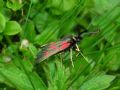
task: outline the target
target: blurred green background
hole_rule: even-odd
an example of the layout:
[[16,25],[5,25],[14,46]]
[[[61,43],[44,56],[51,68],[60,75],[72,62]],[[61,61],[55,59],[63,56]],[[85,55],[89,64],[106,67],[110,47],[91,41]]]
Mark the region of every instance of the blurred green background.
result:
[[[120,0],[0,0],[0,90],[120,90],[120,29]],[[60,54],[53,55],[53,56],[40,63],[37,67],[33,67],[37,53],[41,50],[42,46],[51,42],[57,42],[63,37],[67,35],[78,35],[79,32],[84,31],[85,28],[89,32],[99,31],[98,33],[91,35],[87,35],[83,37],[78,44],[82,54],[72,49],[72,56],[74,67],[72,67],[70,60],[70,51],[61,52]]]

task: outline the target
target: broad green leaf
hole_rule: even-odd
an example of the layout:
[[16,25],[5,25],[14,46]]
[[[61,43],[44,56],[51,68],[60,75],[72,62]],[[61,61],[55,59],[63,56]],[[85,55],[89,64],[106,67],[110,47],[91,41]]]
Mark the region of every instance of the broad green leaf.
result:
[[0,13],[0,33],[3,32],[3,31],[5,27],[6,21],[4,16]]
[[39,32],[43,31],[46,26],[49,22],[48,19],[49,21],[48,13],[44,12],[45,13],[39,13],[33,18],[33,22],[34,22],[36,27],[38,31]]
[[95,2],[94,7],[95,5],[94,9],[98,14],[102,14],[106,12],[107,11],[111,10],[111,8],[113,8],[116,4],[120,3],[120,1],[118,0],[115,1],[111,0],[94,0],[94,4]]
[[66,1],[67,0],[63,1],[63,10],[66,11],[70,10],[71,9],[78,3],[77,0],[72,0]]
[[10,0],[12,1],[8,0],[6,4],[7,7],[15,11],[19,10],[19,8],[20,10],[22,6],[22,2],[15,0]]
[[57,14],[61,14],[66,11],[70,10],[78,3],[77,0],[70,0],[68,1],[64,0],[66,1],[58,0],[49,0],[48,2],[48,6],[49,6],[53,9],[51,9],[53,13]]
[[[103,60],[104,65],[103,63],[104,66],[102,67],[108,67],[106,68],[112,71],[117,71],[119,69],[120,63],[120,58],[119,60],[120,56],[120,47],[116,48],[109,50]],[[113,45],[113,47],[114,47],[114,46]]]
[[6,35],[14,35],[19,33],[19,31],[20,33],[22,29],[18,22],[14,21],[8,21],[7,23],[6,21],[6,26],[3,33]]
[[39,3],[39,0],[32,0],[30,1],[34,4]]
[[13,87],[16,87],[16,89],[23,90],[34,90],[34,88],[37,90],[43,89],[41,90],[46,90],[46,87],[40,78],[41,77],[38,77],[36,73],[27,71],[28,72],[21,70],[14,65],[15,64],[10,63],[6,63],[6,65],[5,65],[0,68],[0,82],[1,82]]
[[30,84],[29,79],[28,81],[26,74],[25,76],[24,72],[20,71],[19,69],[14,66],[12,66],[8,64],[8,65],[6,68],[5,66],[1,68],[0,69],[0,82],[6,83],[7,84],[13,87],[17,87],[15,88],[22,90],[28,89],[32,90],[32,86]]
[[110,84],[115,78],[115,76],[109,75],[102,75],[94,77],[89,80],[88,80],[78,89],[83,90],[101,90],[105,89],[110,86]]

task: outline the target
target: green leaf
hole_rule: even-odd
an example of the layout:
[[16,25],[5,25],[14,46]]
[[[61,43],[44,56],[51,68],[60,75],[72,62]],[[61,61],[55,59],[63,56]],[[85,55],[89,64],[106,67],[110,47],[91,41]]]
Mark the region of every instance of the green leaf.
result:
[[[25,87],[27,90],[27,88],[31,90],[32,88],[29,81],[28,80],[25,74],[17,68],[14,66],[14,67],[10,65],[9,65],[6,67],[0,68],[0,82],[6,83],[7,84],[11,86],[14,86],[22,90],[25,90]],[[18,82],[19,80],[19,84]]]
[[[52,22],[49,24],[48,25],[45,29],[41,34],[36,36],[35,39],[35,43],[41,45],[51,40],[56,40],[57,36],[59,32],[59,28],[60,30],[58,23],[59,22],[54,22],[56,21]],[[44,37],[44,38],[43,39],[43,37]]]
[[84,83],[80,88],[80,90],[102,90],[110,86],[110,82],[112,82],[115,78],[115,76],[109,75],[99,75],[101,76],[94,77]]
[[63,3],[63,10],[66,11],[70,10],[71,9],[76,5],[77,1],[78,0],[68,0],[70,1],[64,0]]
[[33,18],[33,22],[34,22],[36,27],[39,33],[40,32],[44,30],[44,27],[46,27],[46,24],[50,22],[47,20],[51,19],[48,17],[48,13],[44,12],[43,13],[39,13]]
[[39,0],[31,0],[33,4],[39,3]]
[[29,52],[30,51],[34,58],[36,58],[37,52],[37,48],[32,44],[30,44],[28,48],[29,48]]
[[[34,90],[35,87],[35,90],[40,90],[38,89],[46,90],[46,86],[44,84],[41,79],[36,73],[30,72],[27,71],[27,75],[25,70],[24,72],[23,70],[18,68],[12,63],[7,63],[7,64],[1,67],[0,70],[0,82],[4,83],[10,86],[15,87],[19,90]],[[32,81],[33,85],[31,83]],[[34,84],[34,89],[33,87]],[[29,74],[29,78],[28,76]]]
[[[102,14],[106,12],[107,11],[111,10],[111,8],[113,8],[116,4],[120,3],[120,1],[118,0],[115,1],[111,0],[94,0],[95,5],[94,3],[95,6],[94,9],[98,14]],[[102,7],[101,8],[101,6],[102,6]]]
[[7,1],[6,6],[11,9],[15,11],[19,10],[19,8],[20,10],[22,6],[21,2],[20,2],[16,0],[10,0],[12,1]]
[[50,77],[52,77],[51,80],[52,82],[49,83],[49,85],[48,89],[51,90],[62,90],[66,88],[67,87],[66,85],[63,89],[63,87],[70,73],[68,68],[68,71],[62,64],[62,63],[56,60],[56,65],[55,63],[56,67],[55,70],[52,68],[54,67],[50,67],[51,71],[50,70],[50,75],[52,75],[52,70],[56,71],[54,73],[53,75],[55,75]]
[[[117,71],[118,70],[120,65],[120,61],[117,59],[120,58],[120,46],[117,48],[115,48],[108,51],[105,56],[102,63],[104,62],[103,66],[104,65],[105,68],[106,66],[108,70],[109,69],[111,71]],[[113,45],[113,47],[114,47],[114,46]]]
[[19,33],[19,31],[20,33],[22,29],[20,25],[15,21],[8,21],[6,24],[6,26],[3,33],[6,35],[14,35]]
[[49,6],[53,8],[51,9],[53,13],[58,14],[58,15],[61,14],[66,11],[70,10],[78,3],[77,0],[68,0],[70,1],[62,0],[49,0],[48,3]]
[[31,21],[29,21],[25,26],[24,34],[24,38],[28,39],[28,41],[33,42],[34,40],[34,38],[36,35],[34,23]]
[[3,9],[3,4],[4,4],[3,0],[0,0],[0,13]]
[[3,32],[3,31],[5,27],[6,21],[4,16],[0,13],[0,33]]

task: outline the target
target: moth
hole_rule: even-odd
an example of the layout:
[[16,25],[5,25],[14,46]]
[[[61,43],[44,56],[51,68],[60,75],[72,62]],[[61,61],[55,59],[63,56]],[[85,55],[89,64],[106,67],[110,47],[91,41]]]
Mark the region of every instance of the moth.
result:
[[37,64],[43,61],[51,56],[61,52],[67,49],[68,49],[72,48],[76,46],[77,48],[75,48],[79,51],[78,47],[77,46],[76,44],[80,41],[80,38],[81,40],[80,36],[76,36],[70,35],[71,36],[66,36],[64,37],[60,40],[56,42],[52,42],[44,46],[40,52],[39,52],[37,56],[35,64],[36,63]]
[[62,39],[56,42],[52,42],[44,46],[40,52],[39,50],[39,54],[38,52],[36,60],[35,64],[37,64],[43,61],[51,56],[52,56],[63,51],[67,49],[74,48],[76,48],[77,51],[79,51],[79,49],[77,45],[77,44],[85,35],[89,35],[98,33],[100,31],[98,30],[94,32],[89,32],[85,33],[83,32],[79,33],[79,35],[74,36],[76,35],[71,35],[63,37]]

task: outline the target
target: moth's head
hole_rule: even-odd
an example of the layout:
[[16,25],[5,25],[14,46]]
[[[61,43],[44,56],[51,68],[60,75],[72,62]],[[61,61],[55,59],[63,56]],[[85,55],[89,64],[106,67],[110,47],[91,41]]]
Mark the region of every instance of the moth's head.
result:
[[73,36],[72,38],[75,43],[76,41],[76,43],[80,41],[81,38],[78,36]]

